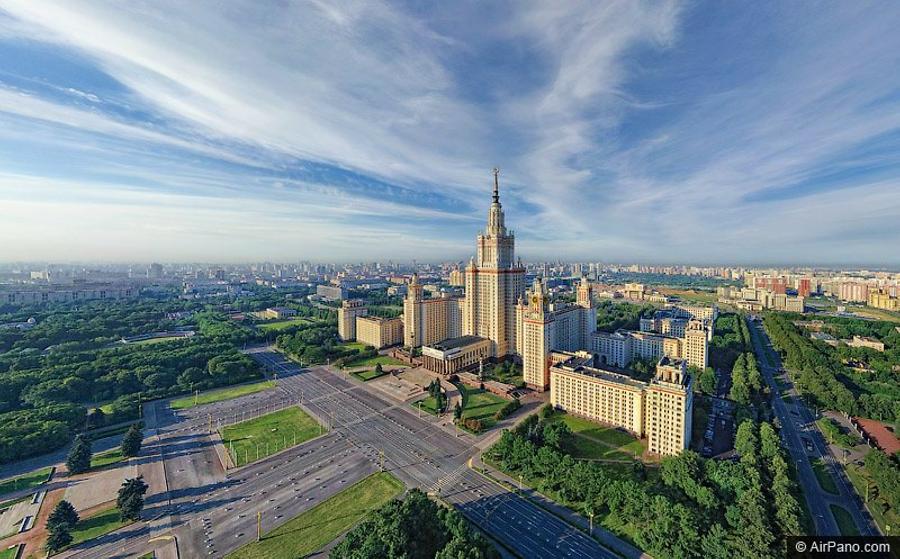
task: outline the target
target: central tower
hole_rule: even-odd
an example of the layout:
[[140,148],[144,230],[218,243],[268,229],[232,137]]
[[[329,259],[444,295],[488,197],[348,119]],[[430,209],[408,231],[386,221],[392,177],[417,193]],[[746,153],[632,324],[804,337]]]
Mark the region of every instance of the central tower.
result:
[[499,169],[492,170],[494,179],[492,201],[489,210],[487,226],[484,232],[478,235],[476,241],[476,254],[465,269],[466,287],[464,322],[464,333],[490,339],[492,343],[492,356],[501,357],[516,353],[516,303],[524,291],[525,271],[520,262],[516,262],[514,251],[515,237],[513,232],[506,229],[499,194]]

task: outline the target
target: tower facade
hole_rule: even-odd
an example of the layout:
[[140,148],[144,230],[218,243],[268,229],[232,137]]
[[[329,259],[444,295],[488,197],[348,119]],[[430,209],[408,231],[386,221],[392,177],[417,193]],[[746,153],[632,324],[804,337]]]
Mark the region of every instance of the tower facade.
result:
[[515,240],[514,233],[506,229],[499,194],[498,170],[494,168],[494,186],[492,203],[489,210],[487,228],[476,238],[476,255],[467,266],[465,272],[465,305],[463,334],[483,337],[491,340],[491,356],[502,357],[516,353],[516,304],[524,291],[525,271],[520,262],[515,261],[514,248]]

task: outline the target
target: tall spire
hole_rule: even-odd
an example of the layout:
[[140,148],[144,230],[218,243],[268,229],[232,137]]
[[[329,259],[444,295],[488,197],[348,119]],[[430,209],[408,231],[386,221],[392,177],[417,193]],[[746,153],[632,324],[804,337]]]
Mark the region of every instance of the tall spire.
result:
[[492,171],[494,178],[493,201],[494,204],[500,204],[499,197],[499,172],[500,172],[499,168],[495,167]]

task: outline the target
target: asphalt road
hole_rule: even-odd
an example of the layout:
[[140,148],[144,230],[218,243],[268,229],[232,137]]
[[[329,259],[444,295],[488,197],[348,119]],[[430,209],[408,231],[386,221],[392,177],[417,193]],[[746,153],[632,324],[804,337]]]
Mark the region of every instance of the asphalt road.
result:
[[[278,375],[277,389],[176,412],[157,406],[158,436],[149,438],[143,453],[147,460],[163,460],[168,491],[148,499],[143,521],[80,546],[67,556],[88,559],[136,557],[168,543],[160,537],[176,537],[181,557],[221,557],[256,538],[257,513],[261,513],[262,532],[268,531],[383,467],[405,483],[440,495],[491,536],[522,557],[615,557],[596,541],[530,501],[494,483],[465,465],[477,451],[477,438],[459,433],[430,417],[420,417],[404,403],[393,401],[341,373],[322,367],[302,369],[274,351],[258,350],[249,354]],[[324,435],[240,469],[223,472],[208,431],[209,426],[232,423],[288,405],[299,405],[329,427]]]
[[[772,345],[763,327],[754,321],[748,321],[749,328],[756,334],[751,336],[760,369],[773,394],[772,403],[781,425],[781,438],[796,466],[799,478],[815,527],[816,534],[826,536],[840,536],[840,530],[829,508],[829,504],[837,504],[851,513],[861,535],[879,535],[878,530],[846,476],[843,470],[828,450],[825,441],[815,424],[813,415],[797,395],[793,388],[783,397],[778,397],[779,389],[774,376],[783,367],[777,352],[772,351],[774,362],[770,362],[769,356],[762,344]],[[828,493],[820,486],[812,468],[812,460],[821,459],[825,463],[827,474],[832,476],[839,490],[839,495]],[[811,441],[809,450],[806,445],[804,439]]]

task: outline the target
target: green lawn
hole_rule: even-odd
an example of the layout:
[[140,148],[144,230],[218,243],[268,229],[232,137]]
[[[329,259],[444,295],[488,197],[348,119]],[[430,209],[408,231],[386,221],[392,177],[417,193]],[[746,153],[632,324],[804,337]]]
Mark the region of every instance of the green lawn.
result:
[[851,514],[845,509],[837,505],[830,505],[830,509],[840,530],[842,536],[859,536],[860,534]]
[[290,559],[304,557],[324,546],[351,528],[373,510],[379,508],[401,493],[404,487],[402,483],[388,473],[377,473],[359,482],[294,518],[263,536],[262,541],[251,543],[228,555],[229,559]]
[[372,348],[373,347],[361,342],[346,342],[341,344],[341,348],[342,347],[350,349],[355,349],[361,351]]
[[[610,446],[626,457],[631,458],[636,454],[640,456],[645,450],[642,442],[629,434],[614,428],[605,426],[584,418],[565,413],[558,413],[551,416],[550,421],[564,421],[576,436],[576,445],[583,449],[578,454],[596,447],[581,441],[586,438],[591,442],[606,443],[602,446],[608,450]],[[612,458],[617,457],[604,452],[599,455],[581,456],[575,457]]]
[[475,389],[467,387],[461,384],[456,385],[460,389],[463,399],[463,408],[462,419],[477,419],[481,421],[484,429],[490,428],[497,421],[493,418],[497,411],[510,401],[502,398],[482,389]]
[[825,463],[820,459],[812,459],[811,464],[814,472],[820,486],[825,491],[834,494],[838,494],[838,490],[834,480],[826,468]]
[[189,338],[178,336],[166,336],[164,337],[157,337],[128,343],[129,346],[140,346],[153,345],[172,341],[177,340],[183,340]]
[[354,376],[363,381],[371,380],[383,376],[388,373],[383,371],[379,374],[375,369],[353,373],[353,377]]
[[51,467],[33,471],[23,475],[0,482],[0,495],[6,494],[20,490],[33,488],[39,486],[47,481],[51,471]]
[[232,452],[232,458],[236,466],[242,466],[318,436],[321,431],[319,423],[298,407],[291,407],[223,428],[221,434],[225,448]]
[[155,559],[156,555],[155,556],[155,552],[151,551],[139,557],[141,558],[138,559]]
[[19,545],[18,544],[14,546],[0,550],[0,559],[15,559],[17,554]]
[[72,545],[93,539],[132,523],[130,521],[121,519],[117,509],[114,507],[99,512],[92,516],[80,520],[75,526],[71,533],[73,537]]
[[104,452],[93,454],[91,460],[91,469],[96,469],[105,467],[125,460],[125,458],[120,448],[115,448]]
[[429,396],[424,399],[411,404],[413,408],[420,409],[424,412],[426,412],[433,415],[437,415],[436,401],[434,397]]
[[272,332],[270,331],[278,332],[284,330],[306,323],[312,322],[311,320],[302,317],[300,318],[285,320],[280,320],[269,322],[258,323],[256,327],[265,332]]
[[262,381],[259,382],[231,387],[222,388],[201,392],[197,397],[189,396],[184,397],[173,400],[170,404],[170,409],[185,409],[200,405],[227,400],[262,391],[275,387],[275,382],[271,381]]
[[406,363],[391,357],[383,355],[376,355],[376,356],[360,359],[345,363],[345,366],[349,368],[365,366],[374,366],[380,363],[384,366],[387,365],[406,365]]

